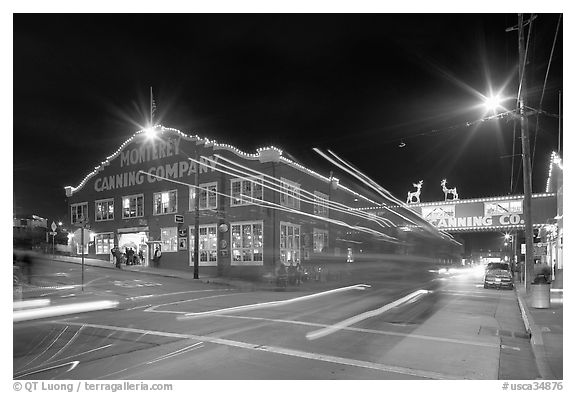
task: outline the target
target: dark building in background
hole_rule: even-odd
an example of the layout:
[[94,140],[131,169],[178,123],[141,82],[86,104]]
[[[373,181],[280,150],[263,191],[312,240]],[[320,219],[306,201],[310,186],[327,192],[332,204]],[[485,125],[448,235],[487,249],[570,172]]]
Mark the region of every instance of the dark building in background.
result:
[[[195,224],[199,226],[199,267],[207,274],[256,278],[271,272],[281,264],[313,264],[348,263],[387,258],[421,258],[429,261],[458,260],[462,250],[451,237],[439,232],[408,209],[380,210],[377,214],[361,210],[366,207],[382,205],[385,200],[359,182],[344,182],[333,176],[324,176],[285,157],[279,149],[272,147],[259,149],[253,155],[243,152],[232,146],[186,134],[174,129],[156,127],[154,132],[139,131],[90,173],[75,187],[65,187],[69,203],[70,224],[79,226],[88,224],[89,230],[85,234],[85,253],[97,258],[110,259],[112,247],[117,246],[123,251],[130,248],[144,255],[144,264],[150,265],[155,247],[162,247],[161,267],[185,270],[193,269]],[[79,229],[73,239],[73,253],[81,253]],[[196,224],[196,206],[198,202],[200,218]],[[194,187],[198,171],[198,188]]]

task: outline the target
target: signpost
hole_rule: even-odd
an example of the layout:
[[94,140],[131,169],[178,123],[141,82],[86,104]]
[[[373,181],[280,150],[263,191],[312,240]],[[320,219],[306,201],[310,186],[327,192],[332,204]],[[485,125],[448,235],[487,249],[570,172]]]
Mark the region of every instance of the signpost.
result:
[[53,248],[53,261],[55,258],[55,237],[57,233],[56,231],[57,227],[54,221],[53,221],[51,225],[52,232],[51,230],[50,235],[52,235],[53,239],[52,238]]
[[81,228],[81,250],[82,272],[82,279],[81,286],[83,292],[84,290],[84,233],[85,229],[91,228],[89,227],[87,219],[84,218],[84,216],[81,216],[76,224],[76,226]]

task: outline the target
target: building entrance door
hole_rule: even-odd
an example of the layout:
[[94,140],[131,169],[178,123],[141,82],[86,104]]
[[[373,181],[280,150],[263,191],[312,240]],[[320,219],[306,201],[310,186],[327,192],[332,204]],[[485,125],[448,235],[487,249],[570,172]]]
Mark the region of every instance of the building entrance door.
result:
[[148,239],[147,232],[135,232],[133,233],[122,233],[118,235],[118,246],[121,252],[126,255],[126,250],[131,248],[136,256],[142,255],[143,259],[138,258],[138,263],[144,266],[149,266]]

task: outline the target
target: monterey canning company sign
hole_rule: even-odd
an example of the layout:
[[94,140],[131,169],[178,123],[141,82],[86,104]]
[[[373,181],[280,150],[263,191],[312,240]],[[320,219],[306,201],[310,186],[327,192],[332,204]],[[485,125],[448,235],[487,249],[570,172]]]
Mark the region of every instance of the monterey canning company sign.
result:
[[[162,178],[173,179],[179,179],[195,174],[197,166],[195,162],[190,161],[184,154],[180,155],[180,146],[181,138],[172,138],[166,141],[145,142],[134,148],[121,151],[119,157],[119,165],[122,171],[116,174],[97,177],[94,182],[94,191],[99,192],[129,187],[142,184],[146,182],[151,183],[162,180]],[[217,157],[209,156],[210,160],[200,159],[200,173],[214,171]],[[150,161],[160,165],[149,166]]]

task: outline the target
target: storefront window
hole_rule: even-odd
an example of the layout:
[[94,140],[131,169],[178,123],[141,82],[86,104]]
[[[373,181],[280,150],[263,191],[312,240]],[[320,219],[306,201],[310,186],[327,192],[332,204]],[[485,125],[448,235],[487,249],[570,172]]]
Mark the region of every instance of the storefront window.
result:
[[138,195],[126,196],[122,197],[122,218],[127,218],[144,217],[144,208],[143,210],[144,202],[144,197],[142,193]]
[[[209,225],[203,225],[199,227],[199,266],[217,266],[217,224],[211,224]],[[189,226],[190,235],[189,239],[190,265],[193,266],[194,258],[194,238],[195,230],[194,226]]]
[[280,261],[283,263],[288,265],[292,263],[296,264],[300,262],[300,226],[291,223],[281,222],[280,225]]
[[161,228],[161,248],[162,252],[178,252],[178,234],[177,227],[170,227],[168,228]]
[[154,193],[153,197],[154,209],[153,214],[158,215],[176,213],[177,211],[177,190],[169,191]]
[[101,234],[96,234],[95,236],[96,254],[109,254],[114,246],[114,233],[103,233]]
[[261,178],[255,178],[251,179],[235,179],[231,180],[231,206],[236,206],[253,204],[255,200],[263,200],[263,187]]
[[313,249],[314,253],[319,253],[326,252],[326,251],[328,247],[328,231],[320,229],[314,228],[313,231]]
[[232,265],[263,265],[263,226],[262,222],[246,222],[244,223],[233,223],[231,226],[231,241]]
[[88,204],[89,203],[85,202],[84,203],[72,204],[71,207],[71,224],[74,224],[79,223],[81,218],[84,218],[84,220],[88,220]]
[[114,199],[107,199],[105,200],[100,200],[95,202],[95,210],[96,214],[95,221],[103,221],[114,220]]

